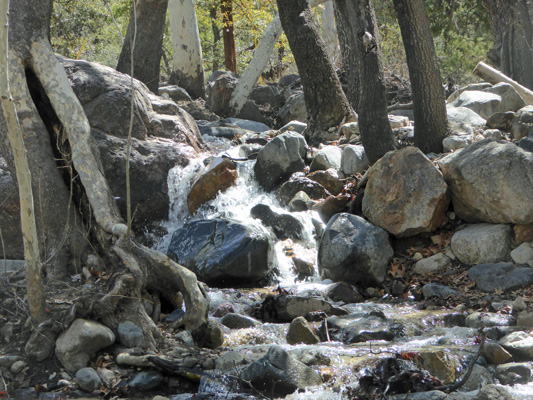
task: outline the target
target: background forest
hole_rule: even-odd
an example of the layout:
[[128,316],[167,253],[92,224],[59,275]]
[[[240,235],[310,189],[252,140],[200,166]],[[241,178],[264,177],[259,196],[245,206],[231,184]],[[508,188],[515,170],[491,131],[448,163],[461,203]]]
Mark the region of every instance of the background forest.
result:
[[[118,29],[125,35],[130,15],[131,0],[99,0],[90,2],[79,0],[57,0],[54,4],[54,13],[52,19],[52,44],[56,52],[72,59],[84,59],[115,67],[121,50],[121,36]],[[475,65],[486,56],[493,43],[489,21],[481,0],[427,0],[426,5],[443,79],[452,79],[458,84],[465,84],[474,79],[471,72]],[[238,72],[242,73],[251,58],[258,41],[277,9],[275,0],[235,0],[233,6]],[[223,18],[221,11],[221,0],[197,0],[196,6],[206,77],[216,70],[224,68],[224,53],[222,36]],[[392,2],[376,2],[375,7],[381,35],[385,70],[388,77],[400,81],[397,83],[409,82],[402,41]],[[286,73],[298,73],[286,39],[283,34],[278,44],[278,54],[273,54],[271,61],[272,68],[281,62]],[[170,75],[172,64],[172,48],[169,24],[167,16],[163,45],[161,72],[163,80]],[[321,21],[324,4],[315,9],[316,18]]]

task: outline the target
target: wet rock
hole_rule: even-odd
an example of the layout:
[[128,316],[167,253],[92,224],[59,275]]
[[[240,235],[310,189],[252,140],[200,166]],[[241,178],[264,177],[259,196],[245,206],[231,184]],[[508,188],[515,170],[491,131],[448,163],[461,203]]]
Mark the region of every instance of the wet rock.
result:
[[308,261],[297,257],[292,257],[292,261],[294,265],[294,270],[299,280],[303,280],[314,275],[315,269],[315,265],[312,261]]
[[298,93],[289,97],[289,98],[280,110],[279,113],[280,120],[282,125],[285,125],[294,120],[302,122],[307,122],[307,110],[305,105],[305,101],[303,93]]
[[479,222],[528,224],[533,222],[533,204],[530,200],[533,196],[533,187],[529,182],[533,181],[533,154],[525,151],[513,144],[494,141],[487,139],[475,143],[460,151],[452,154],[440,160],[439,164],[450,189],[454,210],[458,217],[467,221]]
[[347,304],[356,303],[363,301],[362,295],[351,285],[345,282],[338,282],[331,285],[326,288],[326,296],[336,302],[343,302]]
[[288,205],[297,193],[301,192],[301,191],[307,194],[309,198],[314,200],[321,199],[328,197],[330,194],[322,185],[308,178],[298,177],[299,178],[292,179],[282,184],[282,185],[277,191],[277,196],[283,206]]
[[360,217],[344,213],[332,217],[323,234],[319,245],[318,256],[318,268],[321,275],[324,279],[331,279],[335,281],[345,281],[353,284],[358,283],[368,286],[382,283],[385,278],[386,271],[393,254],[393,250],[389,242],[388,234],[383,230],[373,225]]
[[269,191],[288,178],[295,172],[301,171],[305,166],[305,161],[307,150],[307,145],[303,136],[297,133],[288,132],[280,135],[274,138],[259,151],[256,163],[254,167],[255,176],[262,187]]
[[451,296],[458,296],[462,293],[452,288],[451,287],[439,284],[434,283],[430,283],[423,286],[422,291],[424,298],[428,299],[429,298],[436,297],[445,299]]
[[340,180],[337,171],[331,168],[323,171],[317,171],[310,173],[306,177],[318,183],[324,187],[327,191],[334,195],[338,195],[342,191],[344,187],[344,182]]
[[242,371],[241,375],[244,380],[250,381],[254,388],[269,396],[282,397],[294,392],[298,389],[303,389],[322,384],[322,379],[318,373],[304,364],[292,357],[279,346],[272,346],[264,357],[253,363]]
[[532,368],[530,364],[526,363],[508,363],[506,364],[498,365],[495,370],[497,379],[504,385],[513,385],[517,383],[524,384],[530,382],[532,378]]
[[215,362],[215,366],[217,370],[226,371],[233,371],[240,365],[245,364],[245,360],[243,356],[240,352],[236,351],[230,351],[221,355]]
[[501,290],[505,292],[521,288],[533,284],[533,268],[520,268],[511,263],[498,263],[496,264],[479,264],[469,269],[468,273],[468,277],[473,280],[478,288],[484,291],[492,293],[496,290]]
[[145,348],[146,344],[142,330],[135,324],[130,321],[126,321],[119,324],[117,329],[118,333],[119,339],[122,345],[129,348]]
[[511,132],[513,138],[518,140],[522,138],[527,137],[529,133],[533,127],[533,105],[529,105],[519,109],[512,121]]
[[252,120],[250,120],[239,118],[227,118],[219,121],[226,122],[238,126],[239,128],[254,132],[259,133],[265,132],[270,130],[269,126],[263,123]]
[[492,114],[487,120],[486,123],[487,128],[494,129],[498,129],[502,130],[506,132],[510,131],[512,122],[515,116],[515,113],[511,111],[505,112],[500,112]]
[[309,312],[322,311],[329,315],[344,315],[348,312],[340,307],[335,306],[323,299],[318,297],[314,297],[294,295],[281,295],[268,297],[262,304],[261,308],[262,319],[266,321],[281,321],[290,322],[295,318],[301,316],[306,316]]
[[289,209],[293,212],[303,211],[307,211],[309,208],[308,204],[309,204],[311,200],[309,196],[303,191],[298,191],[293,197],[290,201],[288,205],[289,205]]
[[461,391],[471,391],[480,389],[489,384],[494,383],[494,380],[490,372],[485,368],[481,366],[476,364],[473,368],[472,372],[465,384],[461,387]]
[[443,351],[432,351],[428,352],[419,352],[421,367],[428,371],[432,375],[438,378],[445,384],[451,384],[455,382],[456,378],[456,362],[450,355]]
[[511,246],[512,234],[511,226],[499,224],[473,224],[457,232],[452,236],[451,243],[451,248],[454,254],[462,263],[471,265],[473,264],[494,263],[506,260],[509,256]]
[[344,211],[347,212],[347,205],[351,200],[351,196],[347,195],[340,195],[338,196],[329,196],[316,202],[311,208],[311,210],[316,211],[319,215],[321,219],[324,223],[328,223],[333,216]]
[[215,113],[222,116],[229,113],[229,101],[238,81],[238,76],[232,72],[226,71],[216,71],[210,78],[206,86],[206,105]]
[[76,372],[76,379],[81,389],[87,392],[92,392],[102,387],[102,382],[97,372],[92,368],[82,368]]
[[512,355],[500,345],[494,342],[490,342],[484,344],[482,352],[482,356],[486,359],[489,364],[501,364],[505,363],[511,359]]
[[517,360],[524,361],[533,361],[533,338],[525,332],[519,331],[517,332],[513,332],[503,337],[499,342],[499,344],[512,354]]
[[335,146],[324,146],[318,150],[311,163],[310,167],[310,171],[312,172],[320,170],[326,170],[331,168],[336,170],[340,168],[342,151],[339,147]]
[[289,354],[306,365],[308,366],[317,365],[323,365],[327,366],[332,365],[332,360],[327,351],[307,346],[305,347],[299,347],[295,349],[290,351]]
[[486,119],[481,117],[479,114],[468,108],[464,107],[447,107],[447,112],[448,120],[452,123],[461,124],[465,124],[474,127],[480,128],[484,127],[486,123]]
[[417,261],[414,267],[414,273],[425,275],[426,274],[438,272],[443,270],[450,266],[453,261],[443,253],[439,253],[424,259]]
[[453,107],[463,107],[468,108],[480,115],[481,117],[486,119],[496,112],[507,111],[510,110],[500,110],[499,107],[502,101],[502,97],[499,95],[482,91],[464,91],[459,96],[451,105]]
[[187,202],[190,213],[193,214],[205,203],[216,198],[219,192],[224,192],[230,187],[234,185],[238,177],[236,169],[236,164],[232,161],[226,158],[215,158],[210,163],[205,173],[194,182],[190,191],[187,197]]
[[290,323],[286,337],[287,343],[292,345],[297,344],[315,344],[320,342],[320,340],[313,330],[309,325],[307,321],[304,317],[297,317]]
[[301,222],[295,216],[284,213],[278,213],[274,211],[267,205],[261,204],[256,204],[250,211],[252,217],[260,220],[265,225],[272,228],[278,239],[283,240],[289,238],[299,240],[303,239],[303,234],[304,228]]
[[234,124],[219,122],[223,120],[210,122],[200,121],[199,120],[198,125],[199,130],[202,135],[206,135],[214,137],[223,138],[230,140],[248,135],[253,132],[241,128]]
[[381,316],[356,313],[343,316],[336,316],[327,318],[326,323],[321,325],[319,330],[323,337],[326,337],[326,326],[331,340],[339,341],[347,344],[364,342],[372,340],[381,340],[390,341],[401,335],[404,328],[405,327],[401,324]]
[[414,147],[408,147],[404,149],[389,152],[374,164],[370,171],[363,201],[363,213],[373,224],[386,230],[397,237],[413,236],[419,233],[433,231],[442,224],[449,201],[447,194],[447,186],[441,174],[419,149]]
[[267,237],[262,233],[254,230],[250,227],[223,219],[191,221],[173,234],[168,251],[168,256],[195,273],[200,281],[206,282],[210,286],[219,287],[256,284],[264,280],[270,271],[268,260],[269,243]]
[[481,388],[479,392],[472,400],[518,400],[518,398],[510,393],[507,389],[501,386],[493,384],[489,384]]
[[132,389],[143,391],[147,391],[152,390],[158,387],[163,383],[164,379],[163,375],[159,372],[155,371],[145,371],[138,374],[128,383],[128,387]]
[[56,342],[56,355],[61,363],[68,371],[73,372],[85,367],[92,356],[98,351],[109,346],[115,342],[115,335],[109,328],[96,322],[82,319],[76,319],[68,329],[60,335]]
[[479,328],[499,326],[506,326],[510,325],[511,317],[510,315],[499,314],[495,313],[481,312],[475,312],[466,317],[466,326],[472,328]]
[[253,318],[247,316],[234,313],[229,313],[222,317],[220,322],[225,326],[231,329],[238,329],[253,328],[261,325],[261,322]]
[[510,255],[513,261],[517,264],[526,264],[533,268],[533,243],[522,243],[520,246],[511,251]]

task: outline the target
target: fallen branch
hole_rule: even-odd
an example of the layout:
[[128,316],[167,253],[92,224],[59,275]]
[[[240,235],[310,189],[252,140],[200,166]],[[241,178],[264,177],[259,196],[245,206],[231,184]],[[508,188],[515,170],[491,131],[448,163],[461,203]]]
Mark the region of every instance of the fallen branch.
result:
[[501,72],[490,66],[482,62],[479,62],[473,71],[473,73],[479,76],[483,79],[493,84],[495,84],[503,82],[512,85],[528,105],[533,105],[533,91],[532,91],[513,80]]

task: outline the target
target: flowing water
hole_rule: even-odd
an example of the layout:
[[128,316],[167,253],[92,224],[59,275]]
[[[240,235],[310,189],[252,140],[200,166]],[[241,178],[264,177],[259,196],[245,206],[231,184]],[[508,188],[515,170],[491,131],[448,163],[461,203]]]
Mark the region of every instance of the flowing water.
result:
[[[227,330],[225,346],[240,352],[251,360],[259,358],[270,344],[279,344],[288,351],[318,352],[330,361],[329,372],[331,379],[327,389],[319,388],[306,392],[289,395],[287,399],[295,400],[312,399],[337,400],[348,399],[345,388],[357,386],[359,367],[371,358],[380,357],[390,357],[397,353],[419,351],[443,351],[457,361],[457,372],[461,371],[461,362],[475,353],[477,347],[475,343],[476,329],[445,324],[446,315],[451,314],[451,310],[417,310],[413,301],[406,300],[395,305],[390,302],[369,302],[344,305],[352,313],[367,313],[378,310],[388,318],[402,323],[406,328],[403,336],[390,342],[376,341],[348,345],[338,342],[328,342],[317,345],[288,345],[285,338],[289,324],[276,324],[266,323],[256,328]],[[296,282],[291,260],[284,252],[289,245],[299,257],[316,263],[316,242],[312,220],[320,218],[313,212],[291,213],[301,220],[305,228],[305,240],[297,242],[278,241],[259,221],[250,216],[250,208],[260,203],[270,206],[274,211],[285,212],[273,195],[262,190],[254,179],[253,166],[255,161],[237,162],[239,176],[236,185],[219,194],[216,199],[201,207],[195,216],[189,215],[186,199],[193,182],[206,168],[202,160],[214,153],[192,160],[186,168],[177,167],[170,171],[168,180],[171,211],[166,227],[169,233],[156,245],[159,250],[166,252],[173,232],[189,221],[224,217],[265,231],[274,243],[269,262],[275,266],[277,274],[271,284],[280,286],[296,294],[323,293],[330,281],[321,281],[316,272],[314,277],[305,282]],[[211,309],[215,308],[225,301],[232,303],[237,313],[242,313],[254,303],[260,302],[266,293],[272,293],[267,289],[248,290],[236,289],[210,289]],[[236,158],[241,157],[238,147],[231,147],[228,141],[216,139],[217,153],[229,155]],[[533,398],[533,385],[514,385],[511,391],[525,398]]]

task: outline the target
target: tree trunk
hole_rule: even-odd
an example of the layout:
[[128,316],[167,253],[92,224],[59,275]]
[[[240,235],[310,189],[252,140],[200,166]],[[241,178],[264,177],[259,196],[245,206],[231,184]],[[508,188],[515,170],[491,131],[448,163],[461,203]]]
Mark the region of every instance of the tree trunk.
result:
[[387,152],[397,148],[397,142],[394,137],[388,119],[386,89],[382,62],[380,38],[372,0],[336,0],[336,6],[344,26],[350,25],[350,47],[354,48],[356,53],[351,56],[359,58],[358,62],[352,62],[359,65],[359,103],[358,108],[361,137],[368,159],[372,164]]
[[134,43],[133,50],[133,76],[147,85],[150,90],[157,94],[159,86],[160,65],[162,53],[162,44],[168,1],[169,0],[135,0],[135,7],[133,6],[127,31],[116,69],[121,72],[131,75],[132,43]]
[[328,57],[325,46],[318,33],[318,26],[306,0],[277,0],[281,23],[287,37],[296,62],[303,86],[306,106],[308,114],[308,133],[310,144],[316,144],[329,139],[328,129],[347,121],[355,119],[355,114],[344,95],[340,82]]
[[[24,133],[25,146],[29,162],[39,230],[43,232],[39,237],[42,250],[41,259],[47,260],[50,276],[56,269],[77,264],[78,271],[87,264],[88,253],[107,266],[111,279],[94,286],[102,295],[81,301],[91,302],[89,317],[103,321],[116,332],[118,323],[128,320],[134,322],[142,329],[148,347],[154,347],[159,332],[143,307],[142,295],[145,290],[160,294],[177,307],[175,296],[180,290],[185,298],[186,314],[179,322],[198,337],[205,333],[209,301],[202,286],[197,282],[194,274],[160,254],[124,238],[127,230],[122,220],[104,175],[96,145],[91,135],[91,129],[83,109],[72,89],[66,74],[53,52],[48,40],[47,31],[50,15],[46,7],[51,1],[18,0],[11,3],[10,65],[11,89]],[[4,151],[7,161],[12,165],[13,159]],[[106,294],[108,283],[113,288]],[[2,136],[0,143],[6,142]]]
[[168,6],[169,15],[173,46],[173,71],[170,78],[170,83],[178,85],[186,90],[194,98],[204,97],[205,93],[203,60],[199,32],[194,4],[194,0],[170,0]]
[[237,73],[237,66],[236,53],[234,32],[233,15],[233,0],[221,0],[221,10],[223,18],[223,38],[224,44],[225,62],[225,66],[227,70],[232,72]]
[[[251,61],[239,80],[230,100],[230,104],[232,115],[237,115],[243,108],[259,78],[267,66],[276,43],[283,31],[278,13],[270,22],[260,39]],[[327,0],[310,0],[310,6],[313,7]]]
[[43,288],[39,244],[36,223],[31,178],[22,131],[17,114],[14,101],[10,91],[8,67],[9,63],[8,44],[8,22],[9,0],[0,2],[0,93],[3,110],[7,126],[7,134],[13,153],[20,200],[20,211],[23,240],[26,277],[28,288],[27,298],[30,316],[35,326],[46,320],[44,288]]
[[415,130],[415,145],[426,153],[433,152],[438,153],[442,152],[442,142],[448,133],[448,126],[445,94],[443,87],[432,36],[423,0],[394,0],[395,9],[401,31],[406,54],[413,96],[413,103]]
[[338,36],[336,28],[335,19],[335,15],[334,11],[333,0],[329,0],[325,2],[324,7],[322,21],[322,26],[324,33],[324,39],[327,51],[329,57],[331,62],[335,65],[336,58],[338,51],[339,43]]

